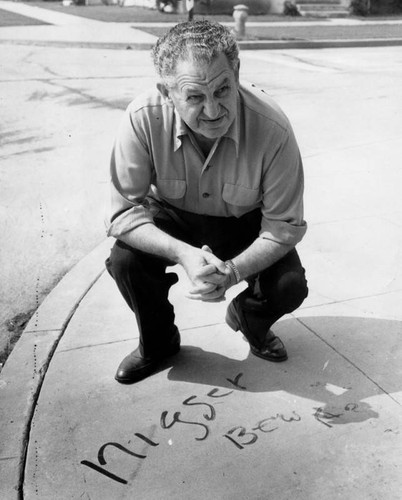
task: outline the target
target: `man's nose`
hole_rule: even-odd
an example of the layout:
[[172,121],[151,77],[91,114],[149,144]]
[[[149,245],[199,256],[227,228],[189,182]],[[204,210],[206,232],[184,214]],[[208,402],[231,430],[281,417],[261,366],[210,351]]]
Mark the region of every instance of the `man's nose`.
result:
[[213,99],[208,99],[204,104],[204,114],[210,119],[214,119],[218,117],[220,112],[220,106],[217,100]]

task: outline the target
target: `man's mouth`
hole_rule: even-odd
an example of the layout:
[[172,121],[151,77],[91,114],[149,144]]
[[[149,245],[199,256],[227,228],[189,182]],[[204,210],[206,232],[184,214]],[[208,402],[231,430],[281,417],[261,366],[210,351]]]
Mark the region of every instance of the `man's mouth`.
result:
[[209,124],[213,125],[215,124],[219,124],[225,117],[225,115],[223,115],[215,119],[205,119],[204,121]]

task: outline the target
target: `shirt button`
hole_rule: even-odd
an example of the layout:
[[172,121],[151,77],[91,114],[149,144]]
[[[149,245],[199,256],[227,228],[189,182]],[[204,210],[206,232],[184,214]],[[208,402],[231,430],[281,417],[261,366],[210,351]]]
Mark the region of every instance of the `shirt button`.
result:
[[203,198],[207,198],[211,195],[210,194],[205,192],[205,193],[202,194]]

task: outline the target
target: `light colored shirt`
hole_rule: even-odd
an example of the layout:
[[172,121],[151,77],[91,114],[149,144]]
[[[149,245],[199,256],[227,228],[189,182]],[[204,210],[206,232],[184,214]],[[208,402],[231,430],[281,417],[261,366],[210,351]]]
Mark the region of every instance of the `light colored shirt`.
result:
[[197,214],[228,217],[232,216],[239,217],[259,207],[262,213],[260,237],[295,246],[303,237],[307,227],[303,217],[303,193],[304,185],[302,159],[292,129],[287,118],[267,94],[253,85],[241,85],[237,99],[237,115],[226,134],[217,140],[207,158],[203,154],[190,130],[170,103],[166,101],[156,89],[136,98],[128,107],[117,134],[111,160],[111,211],[108,223],[108,236],[118,237],[145,223],[153,223],[153,205],[148,196],[150,192],[174,207]]

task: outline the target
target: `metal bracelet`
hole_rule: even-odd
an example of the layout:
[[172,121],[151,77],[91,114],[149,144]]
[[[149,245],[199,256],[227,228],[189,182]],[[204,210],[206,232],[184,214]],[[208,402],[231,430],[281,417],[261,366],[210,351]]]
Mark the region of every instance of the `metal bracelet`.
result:
[[241,281],[240,274],[236,266],[231,260],[226,260],[225,263],[231,270],[233,272],[236,282],[236,284],[240,282]]

